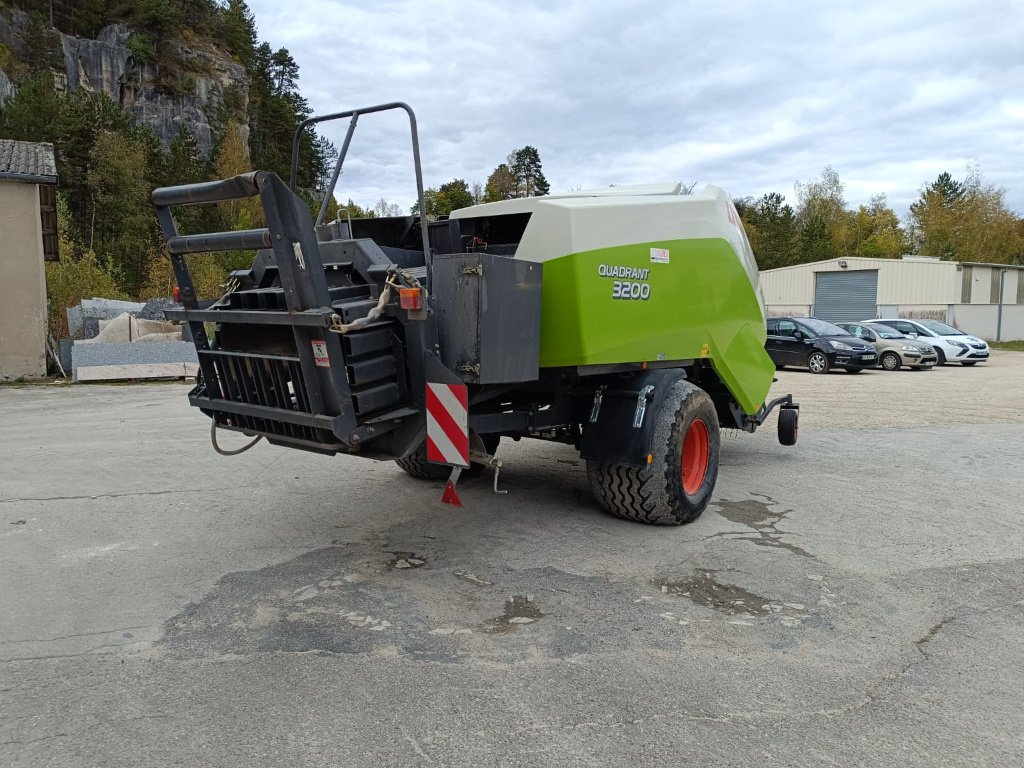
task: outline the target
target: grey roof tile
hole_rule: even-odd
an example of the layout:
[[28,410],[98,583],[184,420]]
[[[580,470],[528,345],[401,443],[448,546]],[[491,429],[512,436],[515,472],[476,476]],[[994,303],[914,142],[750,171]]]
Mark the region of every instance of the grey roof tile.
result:
[[54,154],[53,145],[48,143],[37,143],[0,139],[0,174],[9,178],[20,176],[41,177],[53,177],[55,182],[57,175]]

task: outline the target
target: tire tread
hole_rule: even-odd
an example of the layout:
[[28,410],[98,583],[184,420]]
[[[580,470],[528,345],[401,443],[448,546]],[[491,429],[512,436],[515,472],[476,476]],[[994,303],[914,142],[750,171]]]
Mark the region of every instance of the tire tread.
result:
[[[704,507],[688,511],[678,503],[666,502],[675,498],[672,472],[679,472],[679,465],[670,443],[664,447],[664,472],[659,474],[651,465],[640,467],[597,461],[587,461],[587,472],[592,491],[605,509],[623,519],[654,525],[682,525],[693,521],[701,515]],[[671,434],[670,425],[678,422],[691,397],[707,398],[706,393],[691,385],[683,389],[687,393],[676,408],[665,408],[657,416],[660,423],[656,428],[655,433],[667,431]],[[716,431],[718,426],[716,420],[712,426]]]

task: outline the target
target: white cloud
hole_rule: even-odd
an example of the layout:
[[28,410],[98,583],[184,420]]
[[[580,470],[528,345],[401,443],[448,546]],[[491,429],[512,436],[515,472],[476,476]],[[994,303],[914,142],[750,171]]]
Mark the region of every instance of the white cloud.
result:
[[[962,176],[967,162],[979,162],[987,180],[1008,189],[1008,204],[1024,212],[1024,59],[1019,55],[1024,6],[1018,3],[916,2],[751,3],[655,2],[604,3],[397,1],[363,4],[318,0],[289,6],[267,0],[250,0],[262,37],[275,47],[287,47],[301,66],[301,89],[317,114],[396,100],[408,101],[418,113],[426,184],[437,185],[455,177],[482,182],[511,149],[530,143],[539,148],[552,190],[667,179],[718,183],[738,197],[780,190],[792,199],[792,182],[813,178],[829,163],[847,183],[847,198],[854,206],[883,191],[898,210],[905,210],[921,186],[945,170]],[[360,124],[339,193],[365,203],[383,196],[409,206],[415,193],[406,133],[400,116],[368,116]],[[325,131],[339,146],[345,130],[340,123]]]

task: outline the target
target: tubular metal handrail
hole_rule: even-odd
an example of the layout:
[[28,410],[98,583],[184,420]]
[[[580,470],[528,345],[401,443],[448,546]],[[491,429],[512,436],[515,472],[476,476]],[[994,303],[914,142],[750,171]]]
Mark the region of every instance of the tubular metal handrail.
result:
[[347,133],[316,221],[318,225],[322,223],[330,198],[333,194],[344,163],[359,116],[362,115],[398,109],[404,110],[409,117],[417,191],[418,206],[425,263],[427,270],[425,287],[429,296],[432,271],[432,257],[429,241],[416,116],[410,106],[403,102],[391,102],[374,106],[307,118],[298,125],[293,140],[291,164],[290,187],[292,191],[296,192],[299,149],[302,133],[308,128],[319,123],[350,118],[350,122]]

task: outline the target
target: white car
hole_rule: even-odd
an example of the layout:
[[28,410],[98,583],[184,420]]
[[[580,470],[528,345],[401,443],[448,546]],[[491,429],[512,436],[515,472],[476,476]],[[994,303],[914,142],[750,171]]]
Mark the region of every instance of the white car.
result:
[[938,364],[942,365],[948,362],[958,362],[965,366],[972,366],[989,358],[989,347],[985,341],[939,321],[927,319],[878,319],[870,322],[885,324],[908,336],[926,342],[935,348],[938,358]]

